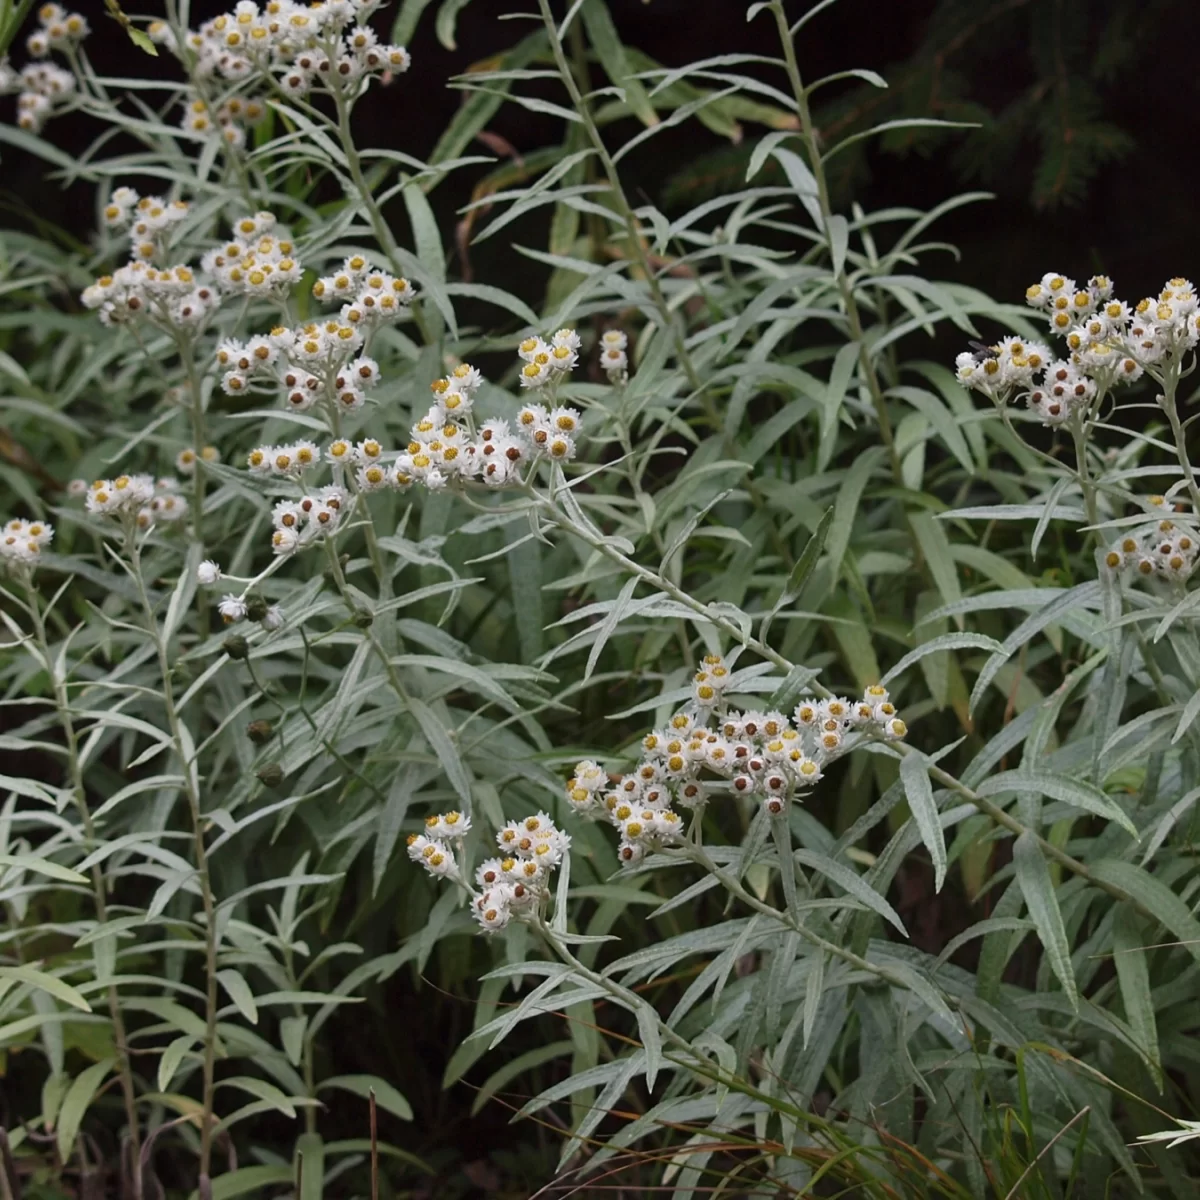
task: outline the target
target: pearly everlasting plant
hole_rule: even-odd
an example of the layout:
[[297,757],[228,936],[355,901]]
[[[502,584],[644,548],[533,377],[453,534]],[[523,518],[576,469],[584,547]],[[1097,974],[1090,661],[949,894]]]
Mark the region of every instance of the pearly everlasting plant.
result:
[[[22,68],[21,143],[96,193],[89,246],[3,233],[14,396],[3,399],[3,501],[0,690],[0,1063],[20,1066],[5,1089],[0,1184],[31,1178],[128,1197],[444,1191],[466,1155],[434,1099],[442,1086],[555,1128],[550,1142],[516,1125],[520,1184],[740,1194],[905,1196],[1076,1195],[1102,1178],[1126,1194],[1183,1194],[1163,1111],[1185,1132],[1196,1097],[1188,1030],[1200,938],[1190,844],[1200,781],[1200,653],[1191,594],[1200,516],[1186,405],[1200,327],[1192,284],[1172,278],[1157,297],[1126,304],[1105,277],[1043,276],[1021,309],[932,277],[930,226],[973,194],[924,212],[833,207],[826,145],[810,111],[802,50],[823,6],[751,4],[778,49],[667,68],[621,40],[604,0],[538,10],[503,55],[449,83],[471,94],[429,158],[356,142],[354,112],[404,98],[412,32],[428,16],[445,44],[487,4],[248,1],[192,27],[184,5],[129,27],[175,70],[174,84],[132,92],[88,59],[83,24],[51,4],[38,12],[29,54],[62,53],[64,76]],[[724,138],[755,137],[749,176],[685,212],[664,211],[630,179],[629,153],[700,124]],[[561,140],[512,162],[469,153],[502,102],[559,122]],[[530,264],[525,278],[475,279],[470,246],[505,235]],[[43,119],[61,106],[98,125],[89,153],[65,161]],[[475,189],[447,248],[442,183],[461,171]],[[951,326],[976,348],[932,362],[927,339]]]

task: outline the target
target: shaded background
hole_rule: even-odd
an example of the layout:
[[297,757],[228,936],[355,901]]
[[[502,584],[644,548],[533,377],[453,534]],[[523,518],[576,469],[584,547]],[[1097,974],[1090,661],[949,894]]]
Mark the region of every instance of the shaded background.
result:
[[[1053,268],[1081,278],[1102,270],[1115,278],[1122,295],[1142,295],[1172,274],[1189,275],[1199,84],[1178,55],[1200,23],[1200,9],[1190,0],[1097,0],[1083,9],[1060,0],[906,0],[884,6],[870,0],[843,0],[815,17],[798,36],[797,51],[806,82],[852,66],[873,68],[890,81],[890,90],[830,87],[817,94],[816,119],[830,141],[898,116],[929,116],[979,122],[979,130],[893,135],[837,157],[831,174],[837,204],[933,206],[958,191],[979,188],[995,192],[996,199],[958,211],[932,231],[962,249],[959,263],[946,255],[940,274],[981,288],[1002,299],[1017,299],[1030,280]],[[434,33],[435,3],[424,12],[412,43],[413,69],[355,114],[359,142],[426,157],[464,97],[446,82],[525,36],[529,22],[499,19],[514,7],[496,0],[474,0],[459,16],[455,50],[440,45]],[[727,52],[778,53],[773,22],[765,15],[747,24],[745,0],[608,0],[622,40],[669,67]],[[671,213],[741,184],[753,142],[768,130],[747,123],[741,145],[732,145],[694,121],[659,134],[627,160],[631,190]],[[1,219],[19,227],[39,218],[86,238],[96,219],[90,187],[59,188],[38,159],[8,149],[0,182]],[[95,30],[86,48],[105,74],[178,77],[177,63],[145,56],[103,12],[100,0],[81,0]],[[520,153],[560,141],[561,123],[506,104],[488,127]],[[472,251],[475,272],[520,293],[528,264],[501,245],[507,237]],[[450,245],[457,211],[487,167],[456,172],[431,195]],[[61,148],[81,152],[96,134],[91,121],[73,115],[52,120],[45,134]],[[517,222],[510,240],[537,244],[543,228],[535,216],[527,228]],[[196,0],[193,25],[229,7],[214,0]],[[386,38],[394,9],[373,18]],[[0,115],[9,120],[12,98],[0,98]],[[613,131],[615,138],[637,130],[630,121]],[[408,229],[398,205],[397,228]],[[490,153],[478,142],[467,153]]]

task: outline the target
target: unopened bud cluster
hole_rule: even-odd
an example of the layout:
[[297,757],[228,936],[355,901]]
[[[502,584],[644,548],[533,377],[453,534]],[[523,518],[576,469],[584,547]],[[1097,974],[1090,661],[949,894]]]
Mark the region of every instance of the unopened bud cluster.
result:
[[[383,44],[367,22],[381,0],[318,0],[312,4],[293,0],[269,0],[260,6],[252,0],[242,0],[232,9],[186,32],[182,49],[173,28],[162,20],[149,24],[148,37],[181,58],[198,87],[187,104],[181,124],[188,133],[221,136],[229,145],[242,146],[248,129],[262,120],[267,111],[266,101],[276,88],[293,97],[322,92],[353,98],[372,76],[390,77],[408,70],[410,57],[405,47]],[[199,87],[209,80],[242,85],[240,94],[229,97],[228,88],[220,89],[225,98],[219,102],[209,100]],[[257,95],[244,95],[248,87],[259,89]]]
[[14,517],[0,528],[0,562],[30,567],[37,563],[44,549],[50,545],[54,536],[54,527],[48,522]]
[[580,762],[566,788],[567,803],[581,816],[608,819],[619,831],[618,858],[625,865],[637,865],[647,853],[681,839],[683,824],[673,805],[696,810],[717,792],[756,798],[772,816],[783,814],[792,798],[818,784],[829,761],[851,748],[851,734],[871,734],[889,739],[903,738],[907,731],[884,687],[870,686],[858,703],[841,698],[800,701],[790,719],[779,711],[739,711],[725,708],[722,697],[732,675],[719,655],[706,658],[694,681],[695,706],[675,714],[664,728],[651,731],[642,741],[643,758],[634,771],[613,779],[591,759]]
[[[1193,573],[1200,550],[1200,538],[1194,521],[1173,516],[1128,531],[1115,541],[1104,555],[1105,566],[1112,572],[1137,580],[1159,579],[1172,583],[1183,583]],[[1150,502],[1154,507],[1167,509],[1167,502],[1162,496],[1150,497]]]
[[[67,98],[76,90],[76,80],[72,73],[48,61],[31,62],[17,72],[5,58],[0,64],[0,94],[17,94],[17,125],[28,133],[39,133],[59,102]],[[67,11],[59,4],[49,3],[38,8],[38,28],[27,37],[26,48],[33,59],[44,60],[51,51],[71,53],[90,31],[86,18],[79,13]]]
[[1144,298],[1132,307],[1113,295],[1113,285],[1106,276],[1093,276],[1084,287],[1064,275],[1051,272],[1027,289],[1026,302],[1046,315],[1051,333],[1065,342],[1063,355],[1056,358],[1046,345],[1009,336],[992,346],[959,354],[955,362],[958,380],[1002,404],[1023,397],[1031,411],[1047,426],[1063,425],[1077,415],[1090,412],[1097,398],[1114,386],[1138,380],[1145,371],[1177,361],[1200,342],[1200,313],[1193,283],[1181,277],[1169,279],[1157,296]]

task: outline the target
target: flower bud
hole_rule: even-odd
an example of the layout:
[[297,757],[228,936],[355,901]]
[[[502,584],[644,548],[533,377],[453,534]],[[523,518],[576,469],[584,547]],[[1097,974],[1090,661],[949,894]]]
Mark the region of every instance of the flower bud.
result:
[[262,745],[268,742],[274,734],[274,727],[270,721],[263,719],[259,719],[250,722],[247,727],[246,732],[249,739],[257,745]]
[[255,772],[257,779],[269,788],[276,788],[281,784],[284,778],[284,771],[278,762],[266,763]]
[[356,609],[353,615],[352,619],[355,626],[362,629],[368,628],[373,624],[374,618],[372,613],[364,609]]
[[255,595],[246,598],[246,613],[250,620],[261,621],[266,617],[268,610],[268,606],[265,600],[260,596]]
[[225,638],[222,644],[222,648],[231,659],[238,660],[243,660],[247,658],[249,653],[249,645],[244,637],[235,634]]

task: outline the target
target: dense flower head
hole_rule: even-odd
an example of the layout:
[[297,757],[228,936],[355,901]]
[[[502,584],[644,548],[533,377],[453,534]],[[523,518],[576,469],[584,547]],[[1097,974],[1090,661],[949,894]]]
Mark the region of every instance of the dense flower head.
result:
[[33,60],[17,72],[5,59],[0,62],[0,94],[17,93],[17,125],[27,132],[38,134],[57,106],[75,91],[76,81],[73,73],[45,60],[52,51],[71,53],[90,31],[86,18],[80,13],[68,11],[57,3],[47,3],[38,8],[38,28],[27,37],[26,49]]
[[[471,913],[484,931],[497,933],[515,919],[527,918],[541,911],[548,897],[551,872],[562,863],[570,847],[570,838],[558,828],[548,814],[541,812],[505,824],[495,836],[499,854],[480,863],[473,874],[479,890],[471,893]],[[410,834],[407,840],[407,855],[432,875],[466,881],[459,856],[464,853],[463,844],[472,827],[469,816],[456,811],[427,816],[423,832]]]
[[322,92],[352,97],[374,76],[385,81],[408,70],[412,60],[404,46],[383,44],[367,22],[382,0],[319,0],[310,4],[294,0],[239,0],[232,10],[221,13],[185,34],[185,47],[179,46],[176,33],[166,21],[153,21],[146,30],[151,40],[182,59],[186,54],[191,60],[190,72],[199,80],[214,79],[242,87],[213,110],[199,92],[190,95],[180,125],[191,134],[221,136],[228,143],[239,147],[245,140],[245,130],[261,121],[268,111],[266,100],[275,87],[292,97]]
[[577,364],[580,339],[572,328],[562,328],[552,334],[548,341],[534,335],[523,340],[518,347],[518,354],[523,363],[519,375],[520,386],[525,389],[542,390],[553,396],[559,384]]
[[87,486],[84,495],[86,509],[89,513],[131,521],[138,529],[145,530],[158,525],[170,525],[183,519],[189,511],[188,500],[180,493],[178,480],[170,477],[156,478],[149,474],[128,473],[119,475],[111,479],[97,479]]
[[201,268],[212,277],[217,286],[225,292],[253,297],[271,297],[280,295],[302,278],[303,267],[296,256],[295,247],[286,229],[278,227],[274,215],[267,211],[237,217],[232,223],[232,238],[208,252],[201,258]]
[[723,693],[731,678],[730,666],[719,655],[705,657],[695,677],[693,706],[675,714],[664,727],[650,731],[641,742],[642,759],[631,772],[612,776],[591,759],[579,762],[565,789],[569,807],[584,818],[608,820],[619,832],[618,859],[624,865],[636,865],[650,852],[680,841],[685,829],[676,808],[701,809],[717,792],[756,799],[771,816],[783,814],[792,799],[818,784],[828,763],[851,747],[851,735],[900,739],[908,732],[883,686],[868,687],[858,702],[838,697],[801,700],[790,716],[776,711],[737,710],[723,706]]
[[1150,497],[1148,508],[1160,510],[1161,514],[1127,529],[1113,542],[1103,556],[1105,567],[1113,574],[1127,578],[1132,582],[1158,580],[1177,585],[1185,583],[1194,571],[1200,551],[1200,526],[1194,514],[1175,512],[1161,496]]
[[1056,356],[1040,343],[1007,336],[994,345],[960,353],[955,362],[959,383],[988,395],[998,405],[1024,398],[1031,412],[1045,425],[1058,426],[1091,412],[1098,398],[1115,386],[1136,381],[1147,371],[1180,359],[1200,342],[1200,305],[1192,282],[1179,276],[1168,280],[1156,297],[1146,297],[1133,306],[1114,296],[1112,282],[1105,276],[1092,276],[1084,286],[1061,273],[1049,272],[1026,290],[1026,303],[1045,315],[1051,334],[1062,338],[1063,350]]
[[55,528],[48,522],[35,519],[13,518],[0,526],[0,562],[27,567],[31,567],[38,562],[43,552],[52,542]]

